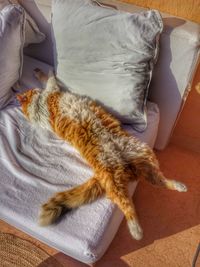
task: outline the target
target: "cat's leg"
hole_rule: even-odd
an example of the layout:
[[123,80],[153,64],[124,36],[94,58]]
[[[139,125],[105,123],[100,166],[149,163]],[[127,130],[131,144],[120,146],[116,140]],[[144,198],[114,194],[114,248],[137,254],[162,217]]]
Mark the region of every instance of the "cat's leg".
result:
[[106,194],[109,199],[117,205],[124,214],[126,218],[129,230],[131,234],[134,239],[138,240],[142,239],[143,235],[143,231],[138,220],[138,218],[136,212],[135,207],[132,200],[129,196],[128,194],[128,190],[123,186],[118,185],[113,183],[109,190],[106,190]]
[[175,190],[179,192],[186,192],[187,190],[187,189],[186,185],[178,181],[165,178],[163,174],[158,167],[156,167],[153,165],[149,164],[149,166],[145,166],[143,172],[141,172],[141,176],[147,181],[153,185],[163,187],[171,190]]
[[146,180],[152,184],[152,185],[156,185],[159,186],[164,187],[171,190],[175,190],[179,192],[186,192],[187,190],[187,189],[186,185],[178,181],[165,178],[161,171],[154,170],[156,171],[152,171],[147,177],[146,175]]

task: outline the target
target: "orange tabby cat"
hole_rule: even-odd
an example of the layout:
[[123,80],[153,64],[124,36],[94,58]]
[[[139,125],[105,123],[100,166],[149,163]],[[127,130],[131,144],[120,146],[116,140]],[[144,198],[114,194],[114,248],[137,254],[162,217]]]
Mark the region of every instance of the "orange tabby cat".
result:
[[70,190],[58,193],[45,204],[42,207],[40,215],[40,225],[47,225],[53,223],[61,214],[63,210],[76,208],[83,204],[90,203],[104,195],[113,201],[121,209],[125,216],[132,236],[138,240],[142,238],[143,232],[138,220],[133,202],[128,193],[128,183],[143,178],[152,184],[181,192],[187,191],[186,186],[179,182],[165,178],[159,168],[158,162],[152,150],[144,143],[131,136],[120,127],[120,122],[89,98],[74,94],[70,92],[65,92],[61,91],[54,76],[48,77],[37,68],[34,75],[42,82],[47,82],[45,90],[34,89],[17,96],[21,104],[23,112],[30,121],[35,124],[51,130],[78,149],[80,153],[87,161],[89,165],[93,168],[94,176],[84,183]]

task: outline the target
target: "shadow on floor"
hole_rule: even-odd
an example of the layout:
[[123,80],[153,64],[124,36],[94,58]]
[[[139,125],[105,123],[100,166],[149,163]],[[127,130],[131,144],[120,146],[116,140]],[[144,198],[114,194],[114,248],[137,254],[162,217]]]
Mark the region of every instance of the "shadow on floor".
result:
[[49,257],[37,266],[38,267],[64,267],[61,263],[56,260],[54,256],[51,256]]

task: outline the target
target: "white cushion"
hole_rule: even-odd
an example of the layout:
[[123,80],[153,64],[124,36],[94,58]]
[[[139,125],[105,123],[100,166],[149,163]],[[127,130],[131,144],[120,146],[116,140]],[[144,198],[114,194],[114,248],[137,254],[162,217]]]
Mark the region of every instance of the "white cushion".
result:
[[183,19],[170,17],[163,14],[164,25],[165,25],[163,33],[160,40],[160,54],[156,65],[154,71],[149,91],[149,99],[158,104],[161,118],[159,128],[157,140],[155,145],[157,149],[163,149],[167,144],[171,135],[189,92],[191,88],[192,80],[194,74],[197,66],[198,66],[200,42],[200,25]]
[[[120,210],[107,199],[103,198],[91,204],[83,206],[67,214],[58,224],[47,227],[40,227],[37,222],[39,207],[43,203],[56,192],[61,191],[81,183],[88,179],[92,174],[92,170],[81,157],[77,150],[64,141],[59,139],[52,133],[42,129],[33,127],[24,117],[19,107],[10,107],[0,113],[0,180],[0,193],[1,197],[0,206],[0,218],[60,251],[81,261],[88,263],[92,263],[98,260],[106,250],[114,237],[122,220],[123,216]],[[34,68],[38,67],[47,72],[51,67],[36,60],[29,58],[25,58],[25,63],[21,83],[20,90],[39,86],[32,74]],[[137,134],[139,138],[153,146],[159,121],[159,112],[154,104],[150,104],[148,111],[148,126],[146,130],[143,134]],[[136,183],[133,183],[130,190],[132,194],[135,189]]]
[[138,131],[142,131],[147,127],[146,114],[146,101],[148,94],[148,89],[154,64],[157,58],[158,44],[159,35],[163,27],[162,20],[158,11],[152,10],[134,14],[118,11],[114,9],[100,6],[89,0],[53,0],[52,9],[52,21],[55,44],[56,75],[71,91],[82,95],[86,95],[97,101],[122,122],[129,124]]

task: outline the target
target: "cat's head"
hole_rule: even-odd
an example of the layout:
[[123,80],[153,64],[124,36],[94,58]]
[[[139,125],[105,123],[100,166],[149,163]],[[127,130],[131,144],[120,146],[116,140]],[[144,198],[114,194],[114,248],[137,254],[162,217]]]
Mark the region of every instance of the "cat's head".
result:
[[16,95],[17,99],[19,102],[22,108],[22,110],[26,117],[29,118],[28,109],[28,108],[32,102],[33,100],[33,96],[35,96],[35,95],[40,93],[40,90],[38,89],[33,89],[29,90],[19,94]]

